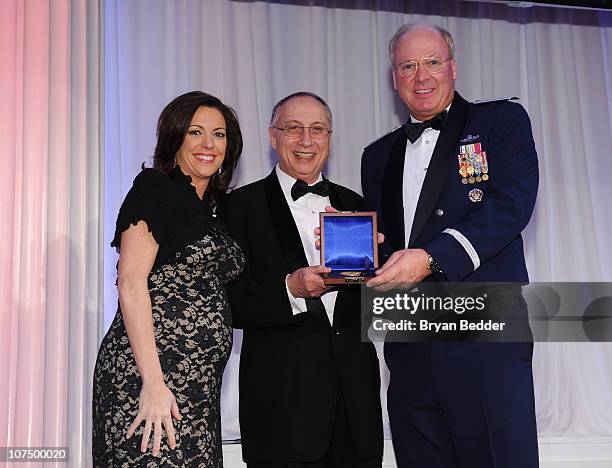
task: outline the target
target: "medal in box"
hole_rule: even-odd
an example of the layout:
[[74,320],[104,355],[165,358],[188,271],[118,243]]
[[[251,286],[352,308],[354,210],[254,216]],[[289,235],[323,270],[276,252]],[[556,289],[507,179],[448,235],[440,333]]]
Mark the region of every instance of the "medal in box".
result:
[[378,267],[377,229],[376,212],[343,212],[329,213],[320,213],[321,249],[320,247],[321,264],[333,270],[325,276],[325,284],[334,285],[342,284],[361,283],[374,276],[374,272]]

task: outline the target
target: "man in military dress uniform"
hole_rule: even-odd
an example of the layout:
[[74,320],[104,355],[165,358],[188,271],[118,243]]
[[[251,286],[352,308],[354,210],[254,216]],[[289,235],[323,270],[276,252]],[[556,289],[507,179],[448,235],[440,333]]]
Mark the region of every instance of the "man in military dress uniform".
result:
[[[406,124],[366,147],[362,160],[362,186],[367,209],[377,210],[388,251],[393,252],[368,286],[382,288],[425,281],[522,283],[528,281],[521,234],[532,214],[538,186],[538,162],[529,119],[523,107],[506,99],[477,104],[468,103],[453,89],[457,71],[451,34],[435,25],[419,23],[401,26],[389,43],[394,86],[411,114]],[[499,343],[466,342],[462,343],[385,343],[385,358],[390,371],[388,405],[394,448],[398,467],[448,468],[452,467],[525,468],[538,466],[537,441],[534,403],[531,342]],[[500,305],[507,309],[525,310],[521,294],[509,294]]]

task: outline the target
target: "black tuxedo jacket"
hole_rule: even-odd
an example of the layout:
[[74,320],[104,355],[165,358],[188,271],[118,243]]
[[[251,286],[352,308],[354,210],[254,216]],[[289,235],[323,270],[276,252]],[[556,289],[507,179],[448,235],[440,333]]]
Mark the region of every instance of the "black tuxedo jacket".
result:
[[[323,457],[329,444],[338,390],[342,392],[352,433],[360,456],[364,458],[382,458],[383,436],[380,397],[379,365],[373,344],[360,341],[360,294],[358,288],[340,290],[335,304],[333,326],[329,323],[321,299],[307,299],[308,312],[294,316],[287,296],[285,278],[298,268],[308,266],[297,228],[274,170],[268,177],[233,191],[220,209],[220,215],[243,250],[246,258],[246,267],[242,274],[229,288],[234,327],[244,329],[240,367],[240,422],[244,461],[254,462],[315,461]],[[350,190],[331,183],[330,201],[338,210],[357,210],[361,208],[361,197]]]

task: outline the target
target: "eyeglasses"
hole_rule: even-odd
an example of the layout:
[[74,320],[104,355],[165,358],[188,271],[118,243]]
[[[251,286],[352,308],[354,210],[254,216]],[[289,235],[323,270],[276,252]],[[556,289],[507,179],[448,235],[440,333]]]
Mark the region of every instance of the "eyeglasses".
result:
[[395,67],[400,77],[405,78],[413,77],[417,71],[420,64],[431,74],[438,73],[442,70],[444,63],[452,59],[452,57],[445,59],[438,57],[430,57],[419,60],[410,60],[401,63]]
[[303,136],[305,129],[309,129],[311,137],[316,138],[322,138],[331,134],[333,130],[326,127],[317,125],[313,126],[308,126],[288,125],[283,127],[270,126],[283,132],[285,136],[294,138]]

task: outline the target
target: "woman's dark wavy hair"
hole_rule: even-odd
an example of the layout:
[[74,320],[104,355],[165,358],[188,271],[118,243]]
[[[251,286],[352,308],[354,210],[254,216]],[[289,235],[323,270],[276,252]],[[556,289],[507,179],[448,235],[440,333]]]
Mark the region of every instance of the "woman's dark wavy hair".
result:
[[219,110],[225,119],[227,140],[227,146],[224,160],[221,167],[221,173],[216,172],[211,178],[207,187],[204,198],[211,206],[215,206],[225,195],[231,181],[243,147],[242,135],[236,113],[232,108],[224,104],[216,97],[200,91],[193,91],[177,97],[166,106],[160,115],[157,126],[157,142],[153,158],[153,167],[166,174],[173,170],[178,152],[183,142],[195,113],[201,107],[207,107]]

